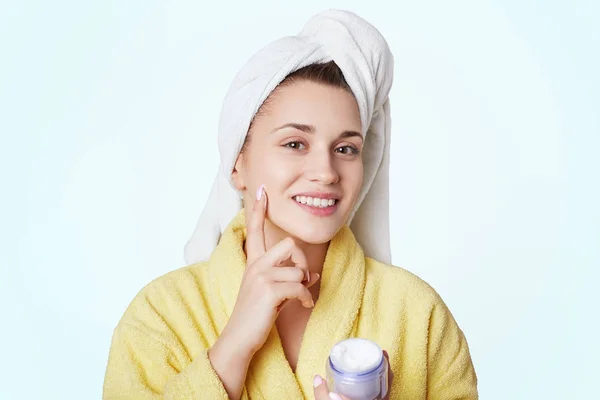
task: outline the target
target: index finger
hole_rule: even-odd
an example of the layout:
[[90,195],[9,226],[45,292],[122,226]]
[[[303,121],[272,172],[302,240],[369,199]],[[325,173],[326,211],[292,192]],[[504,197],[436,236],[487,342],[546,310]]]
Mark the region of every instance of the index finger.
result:
[[247,265],[251,265],[266,252],[264,229],[267,201],[266,191],[264,189],[264,185],[261,185],[256,192],[256,199],[247,226],[247,235],[246,239],[247,255]]

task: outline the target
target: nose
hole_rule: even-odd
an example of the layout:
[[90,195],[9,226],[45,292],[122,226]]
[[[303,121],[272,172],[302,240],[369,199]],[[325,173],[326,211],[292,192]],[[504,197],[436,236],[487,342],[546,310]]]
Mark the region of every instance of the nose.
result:
[[334,163],[335,161],[332,155],[329,151],[317,151],[313,150],[310,155],[306,160],[305,172],[308,179],[317,182],[327,185],[337,183],[339,180],[339,175]]

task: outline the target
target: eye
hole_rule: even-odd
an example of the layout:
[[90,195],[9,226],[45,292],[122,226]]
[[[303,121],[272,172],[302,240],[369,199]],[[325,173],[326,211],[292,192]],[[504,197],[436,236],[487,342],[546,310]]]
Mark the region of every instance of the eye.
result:
[[300,146],[305,146],[299,141],[292,141],[287,143],[283,146],[296,150],[300,150]]
[[346,151],[339,152],[339,153],[347,155],[355,155],[359,153],[360,152],[357,148],[353,146],[347,145],[348,146],[343,146],[336,149],[336,151],[340,149],[346,149]]

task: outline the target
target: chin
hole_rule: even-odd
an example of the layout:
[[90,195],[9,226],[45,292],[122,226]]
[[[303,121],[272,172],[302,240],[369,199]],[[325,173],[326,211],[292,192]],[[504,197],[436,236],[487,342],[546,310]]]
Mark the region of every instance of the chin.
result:
[[284,223],[279,225],[281,229],[288,233],[289,235],[298,239],[308,244],[322,244],[330,241],[342,226],[334,219],[330,220],[331,221],[315,222],[307,221],[303,223],[302,222],[296,223]]

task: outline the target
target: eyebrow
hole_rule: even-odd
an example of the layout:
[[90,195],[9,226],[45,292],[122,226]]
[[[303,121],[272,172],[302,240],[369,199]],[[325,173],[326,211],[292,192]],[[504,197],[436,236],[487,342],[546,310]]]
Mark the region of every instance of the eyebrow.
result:
[[[315,126],[311,125],[296,123],[287,123],[272,130],[271,133],[274,133],[285,128],[292,128],[308,133],[315,134]],[[342,138],[358,137],[363,138],[362,134],[356,131],[345,130],[341,133],[339,137]]]

